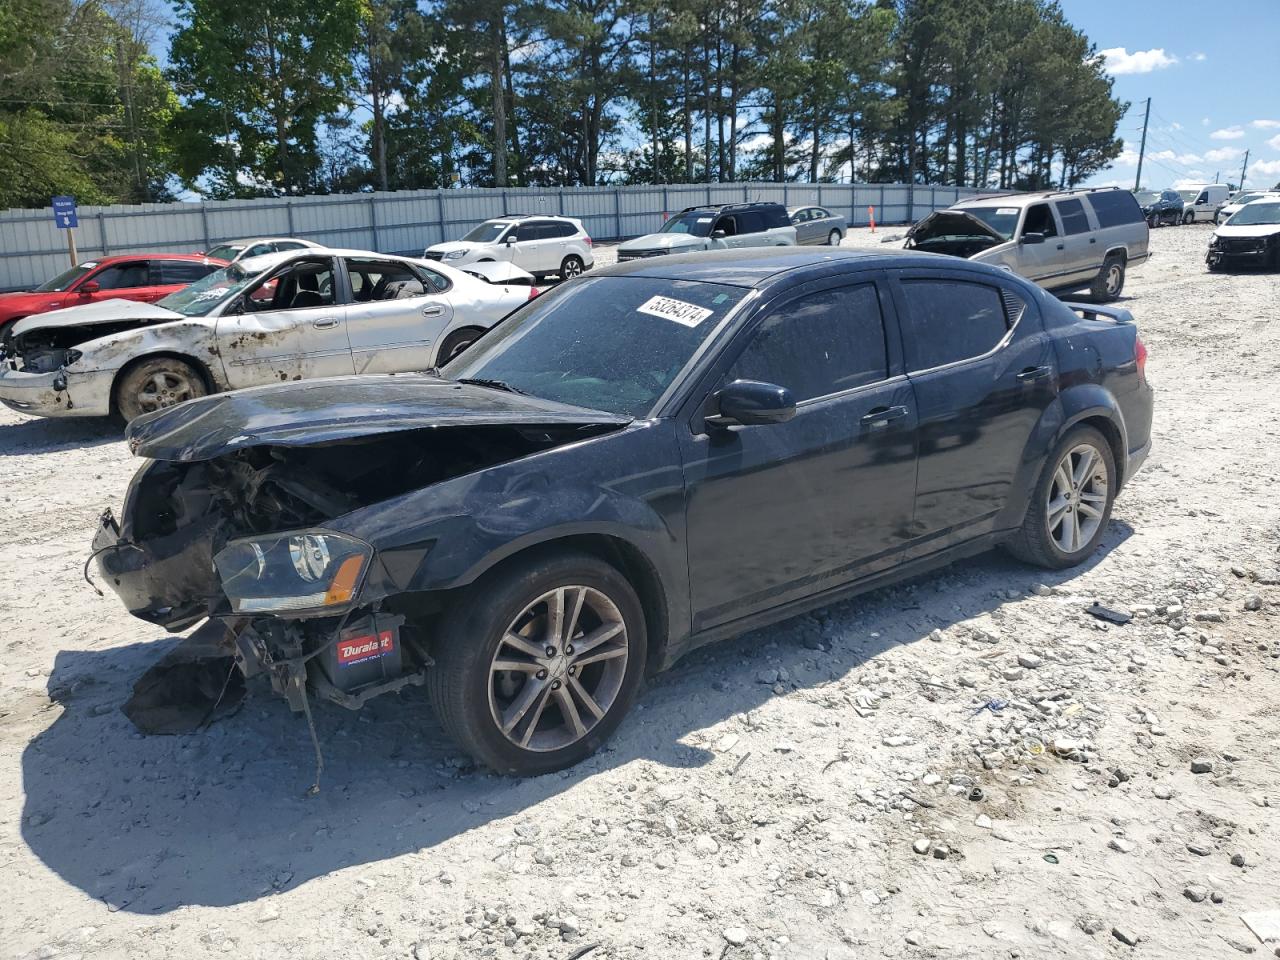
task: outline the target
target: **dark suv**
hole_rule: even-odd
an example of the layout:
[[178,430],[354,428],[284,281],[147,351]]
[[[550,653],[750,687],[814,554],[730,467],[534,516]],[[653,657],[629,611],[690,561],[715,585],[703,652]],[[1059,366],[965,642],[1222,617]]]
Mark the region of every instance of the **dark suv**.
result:
[[627,241],[618,248],[618,262],[674,253],[684,253],[714,249],[796,245],[797,232],[785,207],[772,201],[688,207],[669,219],[658,232]]
[[1179,225],[1183,220],[1184,201],[1177,191],[1170,189],[1134,191],[1134,195],[1142,209],[1149,226],[1153,228],[1162,225]]

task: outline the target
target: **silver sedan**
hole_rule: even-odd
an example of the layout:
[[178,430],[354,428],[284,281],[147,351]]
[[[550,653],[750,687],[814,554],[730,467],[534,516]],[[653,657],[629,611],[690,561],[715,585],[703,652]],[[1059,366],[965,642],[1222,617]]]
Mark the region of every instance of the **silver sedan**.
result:
[[847,231],[846,218],[842,215],[834,213],[825,208],[817,206],[794,207],[789,212],[791,222],[796,228],[798,244],[838,246]]

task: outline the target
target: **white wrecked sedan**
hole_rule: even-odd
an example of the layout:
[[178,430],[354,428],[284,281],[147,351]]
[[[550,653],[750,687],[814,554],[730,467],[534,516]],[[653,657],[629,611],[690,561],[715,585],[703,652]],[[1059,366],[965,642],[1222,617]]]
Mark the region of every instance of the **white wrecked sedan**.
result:
[[439,264],[363,251],[303,249],[245,259],[216,272],[155,304],[114,300],[50,312],[15,323],[0,355],[0,402],[20,412],[41,416],[119,414],[124,420],[212,392],[313,377],[425,370],[451,359],[502,318],[537,294],[530,286],[492,284]]

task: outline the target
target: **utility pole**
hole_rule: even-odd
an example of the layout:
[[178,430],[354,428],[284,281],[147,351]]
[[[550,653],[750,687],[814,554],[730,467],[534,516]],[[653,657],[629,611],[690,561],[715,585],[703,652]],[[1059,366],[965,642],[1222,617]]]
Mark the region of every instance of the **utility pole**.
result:
[[1249,160],[1250,150],[1247,148],[1242,165],[1239,186],[1240,191],[1244,189],[1245,177],[1247,166]]
[[1145,150],[1146,139],[1151,106],[1151,98],[1147,97],[1146,108],[1142,133],[1141,144],[1134,190],[1140,189],[1142,167]]

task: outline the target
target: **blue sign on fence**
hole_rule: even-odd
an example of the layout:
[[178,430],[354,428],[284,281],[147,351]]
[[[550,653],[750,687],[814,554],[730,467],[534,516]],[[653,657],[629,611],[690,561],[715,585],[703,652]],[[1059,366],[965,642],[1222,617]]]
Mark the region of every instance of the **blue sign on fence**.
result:
[[51,199],[55,222],[58,228],[73,228],[78,227],[78,220],[76,206],[74,197],[68,196],[56,196]]

